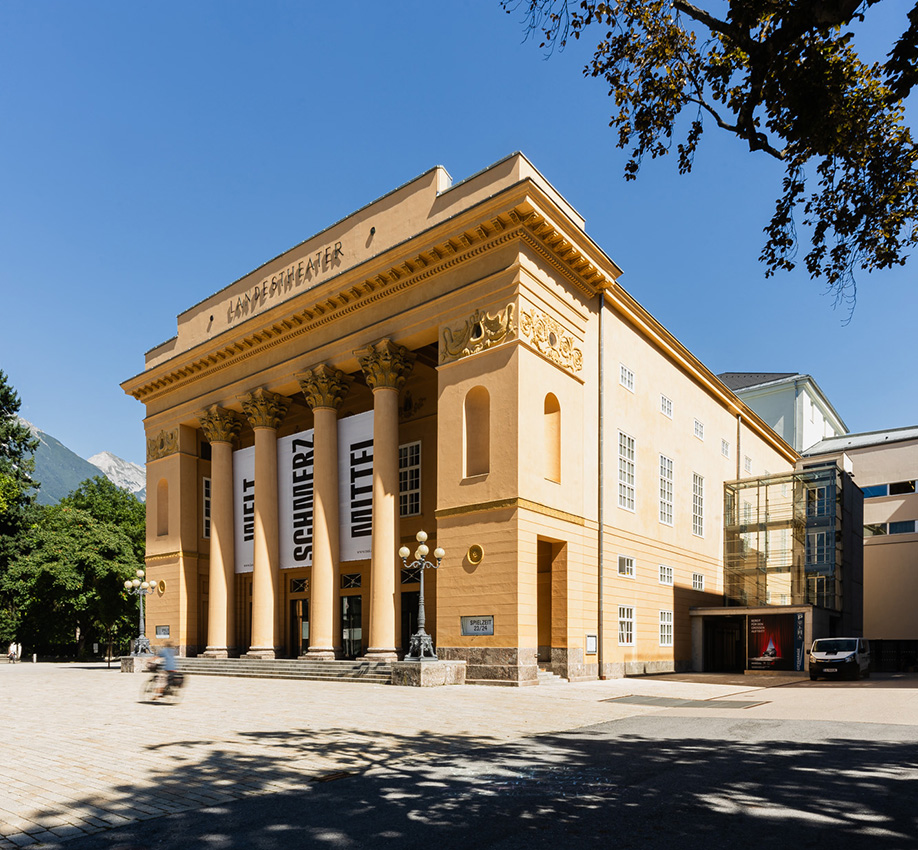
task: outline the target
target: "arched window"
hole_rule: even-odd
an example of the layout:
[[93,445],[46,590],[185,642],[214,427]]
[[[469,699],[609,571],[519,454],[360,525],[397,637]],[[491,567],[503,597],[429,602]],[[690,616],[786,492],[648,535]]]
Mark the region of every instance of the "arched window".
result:
[[169,530],[169,519],[168,515],[169,509],[169,504],[168,483],[166,479],[160,479],[157,485],[156,498],[157,532],[157,536],[163,536],[168,534]]
[[465,478],[488,473],[490,458],[490,395],[484,387],[476,386],[469,391],[465,400],[464,458]]
[[549,393],[544,400],[543,418],[544,438],[544,477],[554,482],[561,482],[561,413],[559,401],[553,394]]

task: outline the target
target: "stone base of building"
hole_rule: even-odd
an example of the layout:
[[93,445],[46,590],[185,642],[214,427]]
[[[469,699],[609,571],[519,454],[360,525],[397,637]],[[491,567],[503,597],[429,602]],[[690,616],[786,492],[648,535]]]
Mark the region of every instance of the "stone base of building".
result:
[[277,654],[274,648],[268,647],[253,647],[239,657],[245,659],[261,659],[272,660],[276,658]]
[[131,656],[120,656],[120,669],[122,673],[129,673],[146,672],[149,664],[155,657],[152,653],[147,655]]
[[451,647],[437,646],[437,654],[441,661],[466,661],[466,684],[499,685],[519,687],[538,684],[537,648],[470,647]]
[[571,682],[592,681],[598,678],[598,665],[595,660],[595,656],[591,656],[592,661],[585,661],[583,650],[579,648],[575,649],[565,648],[551,648],[550,653],[551,660],[550,665],[551,672]]
[[398,660],[398,654],[394,648],[368,648],[363,656],[365,660],[373,662],[383,662],[390,663]]
[[207,658],[222,659],[231,657],[228,648],[208,647],[201,655],[202,657]]
[[692,671],[692,662],[688,660],[662,661],[645,661],[639,660],[626,662],[612,662],[603,664],[603,674],[602,678],[607,679],[671,673],[683,673]]
[[450,685],[462,685],[466,683],[466,661],[412,661],[404,660],[393,663],[391,681],[393,685],[420,687],[430,687]]

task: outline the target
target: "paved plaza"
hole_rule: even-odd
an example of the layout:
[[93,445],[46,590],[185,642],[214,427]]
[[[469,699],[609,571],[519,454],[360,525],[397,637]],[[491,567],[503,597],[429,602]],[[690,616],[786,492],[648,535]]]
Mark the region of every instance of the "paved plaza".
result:
[[89,847],[119,827],[184,812],[211,813],[234,801],[285,796],[309,788],[332,788],[338,779],[401,770],[407,775],[413,765],[452,764],[454,773],[462,770],[457,759],[481,756],[549,736],[597,727],[614,736],[617,722],[665,717],[688,728],[718,721],[759,721],[759,729],[790,723],[842,723],[848,735],[854,724],[874,727],[882,740],[913,740],[918,726],[918,680],[914,677],[879,677],[856,683],[811,682],[789,677],[652,677],[572,684],[562,682],[526,689],[467,687],[417,689],[358,683],[190,677],[182,703],[172,705],[140,701],[143,674],[124,674],[103,664],[0,664],[0,701],[6,726],[0,768],[0,848],[52,846],[75,839],[75,846]]

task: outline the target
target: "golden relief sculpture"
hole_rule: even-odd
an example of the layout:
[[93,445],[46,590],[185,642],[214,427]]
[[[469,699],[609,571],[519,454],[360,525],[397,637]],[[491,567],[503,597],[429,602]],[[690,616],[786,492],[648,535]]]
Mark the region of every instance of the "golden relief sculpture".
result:
[[403,386],[415,360],[415,356],[405,348],[386,338],[372,345],[354,352],[364,373],[367,385],[373,390],[380,388],[388,388],[400,390]]
[[456,330],[447,327],[443,329],[443,343],[440,350],[440,363],[448,363],[474,354],[500,344],[513,337],[515,333],[514,315],[514,305],[511,303],[503,310],[494,315],[476,310],[466,321],[464,326]]
[[147,439],[147,461],[153,461],[178,452],[179,451],[178,438],[178,428],[167,431],[160,431],[158,435]]
[[289,398],[273,393],[262,388],[259,388],[240,398],[244,414],[252,428],[265,428],[278,429],[291,403]]
[[341,370],[334,369],[325,364],[320,364],[295,376],[310,408],[314,410],[318,408],[329,408],[337,410],[349,389],[350,381]]
[[222,442],[233,443],[241,429],[242,423],[232,412],[217,405],[213,405],[198,414],[201,429],[209,443]]
[[566,370],[578,373],[582,368],[582,351],[574,345],[575,341],[555,319],[535,309],[521,311],[520,327],[521,335],[541,354]]

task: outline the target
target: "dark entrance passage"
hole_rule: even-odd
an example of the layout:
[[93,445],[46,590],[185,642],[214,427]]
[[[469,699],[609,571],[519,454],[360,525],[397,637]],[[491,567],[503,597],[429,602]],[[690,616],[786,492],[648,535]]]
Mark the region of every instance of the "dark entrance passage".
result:
[[745,620],[743,616],[705,617],[703,631],[703,672],[742,672],[745,668],[744,634]]
[[401,631],[400,635],[401,641],[400,646],[403,653],[408,654],[410,645],[410,637],[418,630],[418,611],[420,596],[419,591],[402,591],[401,596]]
[[362,655],[362,597],[358,595],[340,597],[341,606],[342,650],[342,656],[346,659],[354,659]]
[[291,630],[290,650],[293,657],[299,657],[307,652],[309,644],[309,626],[308,599],[297,599],[290,602],[291,610],[290,618]]

